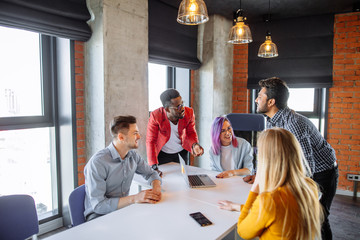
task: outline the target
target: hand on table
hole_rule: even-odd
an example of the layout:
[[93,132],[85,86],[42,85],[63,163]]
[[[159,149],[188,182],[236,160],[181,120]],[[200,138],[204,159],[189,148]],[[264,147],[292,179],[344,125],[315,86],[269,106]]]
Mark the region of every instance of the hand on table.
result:
[[232,172],[234,172],[233,170],[230,170],[222,172],[215,177],[217,178],[226,178],[236,175]]
[[152,203],[152,204],[160,201],[161,199],[161,190],[159,191],[155,189],[148,189],[150,190],[146,190],[142,191],[135,195],[135,203]]
[[245,176],[243,179],[245,183],[246,182],[250,184],[253,184],[255,180],[256,175],[247,175],[249,176]]
[[220,200],[219,202],[218,200],[219,208],[222,209],[230,211],[240,211],[240,205],[227,200]]

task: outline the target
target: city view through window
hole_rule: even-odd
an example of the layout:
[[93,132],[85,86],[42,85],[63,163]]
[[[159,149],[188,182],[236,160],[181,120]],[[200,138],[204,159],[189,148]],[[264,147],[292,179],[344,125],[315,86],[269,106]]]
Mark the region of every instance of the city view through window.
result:
[[[0,195],[19,194],[30,194],[35,200],[38,213],[40,219],[57,213],[57,193],[55,181],[56,177],[54,154],[53,127],[37,127],[31,126],[13,131],[10,126],[7,130],[0,130]],[[42,116],[44,113],[43,86],[41,76],[41,56],[39,34],[26,31],[2,27],[0,27],[0,104],[0,119],[12,123],[16,118],[23,117],[30,119],[35,116]]]

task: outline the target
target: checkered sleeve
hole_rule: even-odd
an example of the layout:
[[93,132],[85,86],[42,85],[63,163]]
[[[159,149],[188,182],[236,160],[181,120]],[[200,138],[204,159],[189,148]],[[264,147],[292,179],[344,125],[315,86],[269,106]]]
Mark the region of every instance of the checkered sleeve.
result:
[[303,121],[299,120],[298,121],[291,123],[287,126],[288,130],[293,133],[296,138],[299,142],[305,157],[308,163],[312,173],[315,173],[315,161],[314,156],[313,149],[311,145],[311,134],[308,127],[307,126]]

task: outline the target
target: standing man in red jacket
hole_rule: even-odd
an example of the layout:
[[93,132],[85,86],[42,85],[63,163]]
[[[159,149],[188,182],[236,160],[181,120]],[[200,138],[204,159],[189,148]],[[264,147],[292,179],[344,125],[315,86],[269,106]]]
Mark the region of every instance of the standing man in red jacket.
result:
[[148,163],[158,172],[161,177],[162,173],[158,169],[158,164],[164,164],[170,162],[179,162],[178,153],[187,163],[188,159],[188,152],[191,152],[195,156],[200,156],[205,152],[198,142],[198,137],[195,128],[195,116],[192,108],[185,107],[181,97],[178,91],[174,89],[168,89],[160,95],[160,97],[163,106],[151,112],[147,130],[146,142]]

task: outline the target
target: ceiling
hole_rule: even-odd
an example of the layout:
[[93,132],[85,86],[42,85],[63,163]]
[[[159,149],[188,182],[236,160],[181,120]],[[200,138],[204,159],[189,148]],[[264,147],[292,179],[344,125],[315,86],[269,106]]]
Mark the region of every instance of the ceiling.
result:
[[[360,0],[271,0],[271,19],[279,19],[295,17],[299,17],[313,15],[318,15],[334,13],[341,13],[352,12],[355,7],[359,12],[360,4]],[[262,21],[264,16],[268,15],[269,4],[269,0],[241,0],[241,6],[244,11],[244,16],[246,16],[249,22]],[[240,0],[205,0],[209,15],[218,14],[223,16],[229,19],[233,19],[233,14],[240,6]],[[159,0],[176,8],[179,7],[181,0]]]

